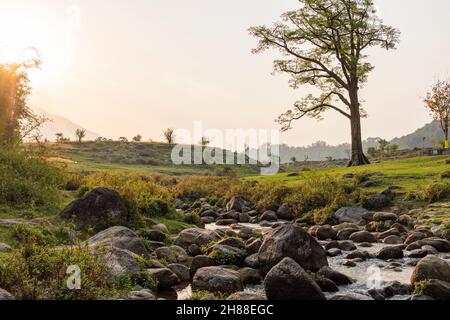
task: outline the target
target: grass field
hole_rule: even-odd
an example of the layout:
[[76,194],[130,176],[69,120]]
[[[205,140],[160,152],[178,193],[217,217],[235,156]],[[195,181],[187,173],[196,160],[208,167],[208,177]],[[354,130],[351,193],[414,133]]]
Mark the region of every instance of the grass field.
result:
[[440,180],[440,175],[444,172],[450,170],[450,165],[445,162],[450,159],[450,156],[438,156],[434,157],[418,157],[401,160],[382,162],[360,167],[353,167],[349,168],[345,167],[319,169],[308,171],[299,171],[297,176],[288,176],[293,173],[283,173],[271,176],[253,176],[246,179],[262,182],[282,182],[291,185],[300,182],[303,178],[325,175],[340,176],[351,173],[355,174],[362,173],[369,173],[373,175],[370,180],[374,183],[374,187],[367,188],[372,191],[380,191],[390,186],[397,186],[401,188],[401,191],[415,191],[435,180]]

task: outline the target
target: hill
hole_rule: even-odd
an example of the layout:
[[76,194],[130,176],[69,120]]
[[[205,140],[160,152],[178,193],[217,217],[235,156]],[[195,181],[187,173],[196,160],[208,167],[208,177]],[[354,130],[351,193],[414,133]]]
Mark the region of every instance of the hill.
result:
[[86,129],[86,140],[94,140],[101,136],[100,135],[85,128],[63,117],[56,115],[48,113],[44,110],[40,108],[34,107],[34,111],[41,115],[42,115],[49,119],[42,127],[40,130],[41,135],[43,139],[47,139],[49,141],[56,141],[56,133],[62,133],[66,138],[70,138],[72,140],[76,140],[75,131],[78,129]]

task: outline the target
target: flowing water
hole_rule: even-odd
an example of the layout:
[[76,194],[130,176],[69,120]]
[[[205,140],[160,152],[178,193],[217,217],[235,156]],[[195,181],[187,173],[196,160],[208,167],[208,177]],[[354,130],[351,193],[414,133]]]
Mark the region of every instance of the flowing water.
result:
[[[375,259],[370,259],[361,263],[357,263],[355,267],[348,267],[341,264],[346,260],[344,251],[342,255],[335,257],[328,257],[328,261],[331,268],[348,276],[355,282],[350,285],[339,287],[339,293],[326,294],[326,298],[330,298],[336,294],[349,293],[357,293],[367,295],[367,291],[372,288],[380,288],[393,281],[397,281],[403,284],[409,284],[415,265],[420,259],[405,258],[396,260],[394,264],[383,260]],[[176,289],[178,300],[184,300],[189,298],[192,294],[192,290],[190,284],[186,284],[180,286]],[[383,248],[390,245],[380,243],[376,243],[369,247],[362,247],[355,244],[358,249],[367,251],[371,254],[375,254]],[[244,291],[264,295],[264,289],[263,285],[247,286]],[[270,227],[262,227],[256,224],[247,224],[243,223],[239,225],[263,231],[267,231],[271,229]],[[230,227],[222,226],[218,226],[214,224],[208,224],[205,228],[210,230],[225,229],[230,229]],[[396,296],[391,299],[398,300],[403,300],[408,298],[408,296]],[[441,254],[439,256],[450,263],[450,256]]]

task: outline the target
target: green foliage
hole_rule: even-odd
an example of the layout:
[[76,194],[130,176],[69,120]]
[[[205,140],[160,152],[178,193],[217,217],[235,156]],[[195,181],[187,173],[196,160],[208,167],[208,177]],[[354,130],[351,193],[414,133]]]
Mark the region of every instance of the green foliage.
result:
[[208,291],[194,291],[191,296],[188,300],[197,301],[207,297],[213,294]]
[[225,252],[217,250],[212,250],[212,251],[208,256],[214,260],[215,264],[220,265],[228,265],[233,264],[234,260],[234,258],[232,254]]
[[63,182],[62,174],[61,170],[44,160],[29,153],[17,149],[5,148],[0,147],[0,205],[6,205],[17,208],[36,207],[53,207],[60,201],[60,196],[58,191]]
[[201,220],[200,216],[196,213],[195,212],[191,212],[184,215],[184,222],[188,223],[189,224],[196,225],[200,225],[201,224]]
[[435,182],[437,183],[433,183],[426,186],[421,190],[415,193],[415,198],[420,201],[425,201],[431,203],[446,199],[450,197],[450,183],[442,182]]
[[[75,247],[51,248],[34,245],[27,245],[7,256],[0,261],[0,286],[13,294],[16,298],[20,299],[35,300],[33,299],[82,300],[97,299],[111,296],[113,289],[108,283],[109,277],[109,270],[104,264],[102,258],[93,256],[89,251],[87,247]],[[77,265],[81,270],[81,290],[69,290],[67,287],[67,280],[69,275],[67,274],[68,266]]]

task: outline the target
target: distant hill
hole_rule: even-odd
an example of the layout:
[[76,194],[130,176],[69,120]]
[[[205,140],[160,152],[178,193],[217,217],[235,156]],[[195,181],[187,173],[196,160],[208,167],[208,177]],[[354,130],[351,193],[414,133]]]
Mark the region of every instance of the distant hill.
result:
[[75,130],[80,129],[86,129],[86,135],[85,140],[94,140],[100,136],[100,135],[85,128],[63,117],[47,113],[46,111],[40,108],[34,107],[33,106],[33,110],[37,113],[43,115],[49,119],[42,127],[40,130],[41,135],[43,139],[47,139],[49,141],[56,141],[56,133],[63,133],[64,136],[72,140],[76,140]]
[[440,140],[444,140],[444,135],[442,131],[441,127],[438,121],[434,121],[430,123],[410,134],[402,137],[393,139],[390,143],[399,145],[400,149],[427,148],[431,148],[435,147],[436,139]]

